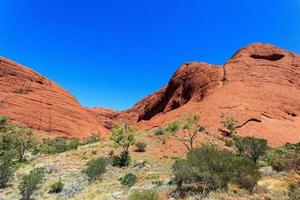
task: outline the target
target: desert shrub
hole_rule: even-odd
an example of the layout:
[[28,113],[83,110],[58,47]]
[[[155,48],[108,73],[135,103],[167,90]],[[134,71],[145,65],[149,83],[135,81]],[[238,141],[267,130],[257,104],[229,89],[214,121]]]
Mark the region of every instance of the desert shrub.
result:
[[85,142],[82,142],[82,145],[85,145],[95,143],[99,141],[100,141],[100,136],[98,134],[94,134],[88,138],[83,141]]
[[144,152],[146,147],[147,147],[147,144],[143,142],[138,142],[136,143],[135,144],[137,153],[138,152]]
[[239,155],[243,155],[247,157],[255,162],[257,162],[258,158],[261,156],[265,155],[268,146],[267,141],[268,140],[252,137],[246,137],[242,138],[238,137],[235,137],[234,140],[234,144],[238,151]]
[[29,175],[26,175],[22,177],[22,180],[19,186],[19,189],[23,200],[30,200],[30,198],[34,191],[38,189],[39,184],[42,183],[44,177],[44,173],[43,169],[39,168],[37,168],[32,170],[31,170]]
[[80,141],[77,139],[71,139],[71,140],[68,145],[68,149],[78,149],[78,148],[80,145]]
[[33,150],[36,143],[33,132],[31,129],[27,128],[17,125],[12,125],[7,117],[0,117],[0,157],[6,151],[8,151],[12,149],[16,150],[17,154],[16,155],[19,162],[23,162],[24,158],[26,152]]
[[201,187],[205,190],[209,191],[218,189],[227,188],[228,183],[233,183],[245,188],[251,191],[255,185],[260,176],[258,169],[254,162],[248,159],[243,157],[239,157],[228,151],[220,150],[216,147],[211,145],[205,145],[199,149],[196,149],[188,153],[186,159],[182,159],[176,160],[172,167],[173,173],[175,177],[175,181],[177,184],[180,190],[183,184],[195,184]]
[[285,147],[277,148],[270,148],[268,149],[266,154],[264,157],[265,161],[277,171],[290,171],[288,170],[300,171],[300,150],[299,146],[300,142],[296,144],[290,144],[283,146]]
[[124,167],[129,165],[131,161],[131,158],[129,152],[123,152],[118,156],[113,156],[112,159],[112,164],[113,166]]
[[129,150],[130,146],[134,144],[135,142],[135,138],[136,128],[127,124],[123,123],[114,126],[111,133],[110,138],[114,143],[115,147],[117,148],[121,147],[122,149],[120,156],[114,156],[113,159],[113,165],[121,167],[128,166],[130,162],[130,157]]
[[129,196],[129,200],[158,200],[160,199],[159,194],[157,191],[153,190],[136,190]]
[[290,200],[299,200],[300,198],[300,184],[293,183],[295,184],[290,184],[289,186],[288,195]]
[[121,180],[121,184],[124,186],[131,187],[135,185],[137,181],[137,177],[136,175],[131,173],[127,173]]
[[159,129],[154,130],[154,134],[160,136],[158,135],[162,135],[166,134],[166,129],[162,127],[157,128]]
[[233,136],[236,132],[235,130],[237,125],[237,121],[233,118],[229,116],[226,116],[222,115],[221,118],[221,122],[220,122],[222,126],[226,129],[226,136]]
[[92,160],[87,163],[87,167],[85,171],[86,175],[87,175],[90,182],[92,182],[100,178],[102,174],[104,174],[106,172],[106,168],[108,164],[108,162],[106,158],[97,158],[99,159]]
[[15,150],[11,150],[3,153],[0,160],[0,188],[5,188],[8,186],[9,180],[10,182],[13,178],[14,173],[15,169],[15,165],[12,161],[12,159],[16,156],[16,152]]
[[61,181],[60,179],[59,181],[51,185],[51,187],[49,191],[49,193],[60,193],[63,189],[64,185]]
[[43,139],[42,145],[41,143],[38,150],[40,153],[47,154],[55,154],[64,152],[68,150],[69,148],[68,144],[66,139],[59,137],[57,137],[53,139],[49,138],[45,139]]

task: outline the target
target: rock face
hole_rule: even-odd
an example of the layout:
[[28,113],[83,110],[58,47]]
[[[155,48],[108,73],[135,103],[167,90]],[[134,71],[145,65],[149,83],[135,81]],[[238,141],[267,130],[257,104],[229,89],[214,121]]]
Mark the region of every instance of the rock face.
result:
[[198,112],[202,114],[202,122],[208,131],[219,136],[220,120],[222,115],[231,116],[238,121],[237,130],[240,135],[252,135],[268,139],[270,144],[274,146],[300,141],[300,55],[289,52],[269,44],[255,43],[238,50],[224,65],[212,65],[200,62],[194,62],[183,64],[175,73],[167,85],[158,91],[146,97],[128,110],[121,112],[103,108],[82,108],[74,97],[62,88],[31,70],[5,59],[1,59],[0,68],[0,115],[9,115],[14,122],[23,124],[44,132],[63,136],[84,138],[96,132],[106,135],[106,129],[111,129],[114,124],[125,121],[136,125],[141,129],[148,130],[162,125],[183,116]]
[[220,120],[222,114],[235,118],[238,122],[237,128],[240,135],[252,135],[268,139],[270,144],[274,146],[289,143],[300,142],[300,56],[296,54],[286,51],[272,45],[261,43],[255,43],[241,49],[237,52],[222,66],[210,65],[205,63],[197,62],[183,64],[175,73],[167,85],[160,90],[148,96],[139,102],[132,108],[123,112],[115,112],[115,116],[104,116],[100,110],[94,110],[95,113],[102,116],[101,122],[105,118],[110,118],[110,124],[113,124],[115,120],[125,119],[134,123],[142,129],[150,129],[173,120],[181,116],[197,112],[202,113],[202,122],[211,133],[219,134]]
[[61,87],[35,72],[26,67],[22,66],[4,58],[0,58],[0,115],[9,116],[13,123],[21,124],[37,130],[41,133],[61,136],[69,138],[75,137],[78,138],[85,138],[94,133],[98,133],[105,137],[107,132],[105,128],[98,123],[96,119],[83,108],[81,106],[74,97]]

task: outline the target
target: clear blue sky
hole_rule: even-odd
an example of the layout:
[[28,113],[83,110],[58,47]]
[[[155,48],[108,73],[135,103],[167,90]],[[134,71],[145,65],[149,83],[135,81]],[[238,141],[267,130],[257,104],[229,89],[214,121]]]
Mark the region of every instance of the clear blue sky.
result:
[[169,79],[179,65],[188,61],[203,61],[216,64],[222,64],[238,49],[250,43],[258,41],[272,43],[286,49],[300,53],[300,0],[294,0],[217,0],[202,1],[198,0],[62,0],[0,0],[0,55],[30,67],[61,85],[77,97],[81,104],[87,106],[100,106],[118,109],[126,109],[145,96],[162,87]]

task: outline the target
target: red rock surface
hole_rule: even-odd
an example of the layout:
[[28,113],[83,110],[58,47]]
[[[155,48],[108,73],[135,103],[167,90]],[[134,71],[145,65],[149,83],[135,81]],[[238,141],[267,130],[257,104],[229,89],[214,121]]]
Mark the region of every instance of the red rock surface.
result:
[[138,102],[134,107],[127,111],[118,113],[114,111],[115,116],[105,115],[100,110],[94,109],[94,112],[101,116],[100,121],[105,121],[105,117],[110,119],[110,127],[116,119],[119,121],[125,119],[137,124],[141,129],[150,129],[175,119],[181,116],[190,114],[196,112],[201,112],[202,116],[202,121],[209,131],[216,134],[221,134],[218,130],[220,127],[220,119],[222,114],[234,117],[238,122],[238,132],[242,135],[252,135],[268,139],[270,144],[274,146],[281,145],[287,143],[300,142],[300,56],[296,54],[286,51],[272,45],[261,43],[254,43],[240,50],[222,66],[211,65],[199,62],[187,63],[181,66],[176,72],[168,84],[160,90]]
[[158,91],[146,97],[128,110],[121,112],[103,108],[82,108],[74,97],[62,88],[33,71],[5,59],[1,59],[0,68],[0,115],[9,115],[14,122],[23,124],[44,132],[71,137],[86,137],[92,133],[99,132],[106,136],[106,128],[110,129],[116,123],[124,121],[134,124],[144,130],[152,129],[182,116],[198,112],[202,113],[202,122],[210,133],[220,135],[220,119],[222,114],[234,117],[238,122],[238,133],[242,135],[252,135],[268,139],[270,144],[274,146],[300,141],[300,56],[271,45],[262,43],[254,43],[239,50],[223,65],[218,66],[200,62],[194,62],[183,64],[175,73],[167,85]]
[[37,73],[28,68],[15,63],[7,59],[0,58],[0,115],[9,116],[13,123],[21,124],[35,129],[44,134],[57,135],[69,138],[75,137],[80,138],[85,138],[94,133],[99,133],[105,137],[107,132],[105,128],[98,123],[96,119],[92,116],[83,108],[81,106],[74,97],[61,87]]

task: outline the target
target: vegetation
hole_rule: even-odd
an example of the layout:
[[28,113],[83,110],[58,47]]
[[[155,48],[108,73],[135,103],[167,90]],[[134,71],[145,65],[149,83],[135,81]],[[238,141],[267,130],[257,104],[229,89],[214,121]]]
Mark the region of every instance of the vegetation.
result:
[[3,156],[1,156],[0,165],[0,188],[5,188],[7,187],[9,182],[13,179],[13,175],[15,171],[15,165],[12,161],[12,160],[15,156],[16,155],[16,151],[15,150],[11,150],[9,151],[5,151]]
[[40,183],[42,183],[44,177],[44,173],[43,169],[39,168],[38,168],[31,170],[29,175],[26,175],[22,177],[22,181],[19,186],[19,189],[22,196],[22,200],[30,200],[31,196],[35,190],[37,190]]
[[71,140],[68,145],[68,149],[71,149],[69,150],[74,149],[78,149],[78,148],[80,145],[80,141],[77,139],[71,139]]
[[64,185],[61,181],[60,179],[59,181],[51,185],[51,187],[49,191],[49,193],[60,193],[63,189]]
[[99,134],[93,134],[93,135],[86,139],[82,144],[83,145],[85,145],[95,143],[99,141],[100,141],[100,137]]
[[99,179],[103,173],[104,174],[106,172],[106,168],[108,164],[108,162],[106,158],[97,158],[99,159],[92,160],[87,163],[87,167],[85,171],[86,175],[87,175],[90,182],[92,182]]
[[139,152],[144,152],[146,147],[147,147],[147,144],[143,142],[137,142],[135,143],[136,149],[136,151]]
[[160,198],[158,192],[154,190],[145,190],[141,191],[137,190],[135,191],[129,196],[129,200],[159,200]]
[[270,166],[272,166],[274,170],[281,171],[288,171],[292,170],[300,172],[300,143],[296,143],[298,144],[288,144],[283,147],[279,148],[269,148],[264,158]]
[[234,118],[227,116],[222,115],[221,118],[221,124],[226,130],[226,136],[231,136],[235,135],[236,131],[235,130],[237,125],[237,121]]
[[129,150],[130,146],[134,144],[135,142],[135,138],[136,128],[127,124],[123,123],[124,124],[119,124],[113,127],[112,132],[110,138],[114,143],[115,147],[117,148],[121,147],[122,149],[120,156],[114,156],[113,159],[113,165],[121,167],[128,166],[130,162],[130,157]]
[[131,187],[135,185],[137,181],[137,176],[135,174],[129,173],[125,175],[121,180],[121,184],[124,186]]
[[175,162],[172,168],[176,183],[178,184],[178,189],[181,190],[183,184],[194,184],[199,186],[197,187],[202,187],[203,190],[209,191],[218,189],[227,188],[228,183],[233,183],[238,185],[251,191],[260,177],[257,166],[252,161],[248,159],[243,157],[239,157],[230,152],[223,150],[221,150],[214,146],[210,145],[205,145],[199,149],[196,149],[188,153],[186,159],[180,159]]
[[268,146],[267,141],[268,140],[252,137],[247,137],[241,138],[239,137],[235,137],[234,140],[234,146],[237,148],[239,155],[243,155],[254,161],[256,163],[259,157],[265,155]]
[[200,133],[206,129],[203,126],[199,125],[200,115],[201,114],[197,113],[195,115],[189,116],[185,118],[182,125],[181,126],[182,122],[178,121],[170,122],[172,123],[168,124],[167,130],[173,137],[174,138],[179,141],[186,147],[188,151],[192,151],[194,148],[194,144],[199,134]]

